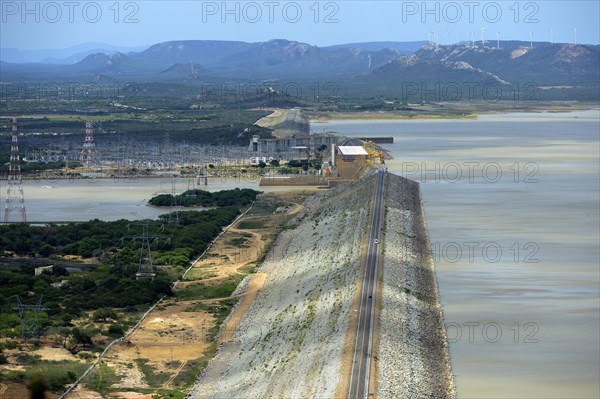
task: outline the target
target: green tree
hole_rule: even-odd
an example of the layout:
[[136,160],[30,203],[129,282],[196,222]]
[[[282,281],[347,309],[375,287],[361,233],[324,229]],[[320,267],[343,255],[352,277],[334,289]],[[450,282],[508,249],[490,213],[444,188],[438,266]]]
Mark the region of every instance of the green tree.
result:
[[48,244],[44,244],[39,250],[39,254],[42,256],[47,257],[51,255],[55,250],[52,246]]
[[112,336],[123,336],[125,333],[123,326],[120,324],[113,324],[109,326],[108,330],[108,334]]
[[8,360],[7,359],[6,355],[0,351],[0,365],[5,364],[6,364]]
[[106,323],[110,320],[115,320],[115,322],[119,318],[116,312],[111,308],[103,308],[96,310],[93,314],[93,319],[94,321]]
[[38,278],[33,287],[33,291],[38,295],[44,294],[48,292],[48,290],[50,287],[49,285],[44,279]]
[[68,275],[68,272],[66,268],[62,265],[56,265],[53,267],[52,274],[52,275],[57,276],[64,276]]
[[61,338],[62,346],[70,352],[75,353],[79,347],[88,347],[92,346],[92,335],[90,331],[82,329],[77,327],[73,328],[63,328],[59,329],[58,333]]

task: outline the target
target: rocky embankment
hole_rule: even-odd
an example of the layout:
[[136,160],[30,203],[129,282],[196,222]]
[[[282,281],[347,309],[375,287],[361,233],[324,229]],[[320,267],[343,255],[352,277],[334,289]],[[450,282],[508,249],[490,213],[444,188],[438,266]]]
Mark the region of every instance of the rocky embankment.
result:
[[233,342],[225,342],[218,354],[204,372],[189,397],[196,398],[333,398],[341,378],[343,349],[357,282],[363,236],[367,230],[368,213],[374,188],[374,178],[370,177],[314,195],[305,202],[305,209],[298,214],[289,229],[282,232],[259,271],[269,274],[262,289],[257,295],[252,305],[241,320],[239,327],[233,334]]
[[380,317],[380,338],[379,355],[378,398],[411,399],[442,399],[455,397],[453,377],[451,371],[446,334],[432,257],[418,183],[388,173],[387,188],[387,202],[382,302]]
[[[362,246],[367,230],[368,218],[375,182],[372,174],[360,180],[308,197],[304,208],[281,235],[258,271],[268,274],[264,285],[234,332],[223,334],[232,338],[223,343],[219,352],[203,373],[189,396],[195,399],[240,398],[334,398],[341,380],[344,345],[347,336],[353,301],[360,278],[359,269]],[[418,184],[388,173],[383,285],[380,318],[377,398],[426,398],[445,399],[455,397],[443,319]]]

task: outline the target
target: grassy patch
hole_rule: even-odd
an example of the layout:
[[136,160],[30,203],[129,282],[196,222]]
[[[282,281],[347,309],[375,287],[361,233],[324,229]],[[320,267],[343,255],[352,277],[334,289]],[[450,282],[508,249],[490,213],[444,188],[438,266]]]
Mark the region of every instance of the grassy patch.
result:
[[197,379],[198,374],[207,366],[210,358],[204,356],[197,360],[188,362],[173,381],[172,384],[176,387],[190,387],[194,384]]
[[186,392],[184,392],[178,389],[160,389],[158,390],[150,390],[146,393],[153,393],[152,397],[156,399],[184,399],[186,396]]
[[252,274],[256,271],[256,267],[255,264],[250,264],[248,265],[243,266],[237,269],[239,273],[248,274]]
[[154,368],[148,364],[149,360],[147,359],[135,359],[135,361],[143,374],[144,374],[146,381],[150,387],[162,387],[163,385],[170,377],[169,373],[163,372],[155,372]]
[[239,275],[233,275],[216,285],[199,283],[197,284],[191,284],[180,290],[176,290],[176,297],[181,300],[205,299],[224,298],[229,297],[243,278],[245,276]]
[[281,225],[281,229],[282,231],[289,230],[293,230],[297,228],[298,226],[298,224],[296,223],[285,223]]
[[185,311],[190,312],[206,312],[212,314],[215,318],[214,325],[211,329],[210,332],[211,337],[215,337],[218,332],[221,325],[225,319],[229,314],[237,302],[239,298],[231,298],[223,300],[213,303],[209,303],[197,302],[192,306],[188,307]]
[[217,318],[215,322],[217,327],[220,326],[225,319],[229,314],[231,310],[238,300],[237,298],[230,298],[232,299],[227,299],[219,302],[213,305],[212,309],[208,310]]
[[255,204],[255,205],[249,213],[249,215],[271,215],[275,213],[278,209],[285,206],[286,205],[282,202],[278,202],[274,203],[269,203]]
[[218,274],[213,271],[208,270],[201,268],[191,269],[190,271],[186,276],[185,280],[188,281],[207,279],[212,278],[217,276]]
[[247,242],[249,241],[245,238],[241,237],[235,237],[237,238],[230,239],[227,243],[227,245],[234,247],[248,247]]
[[88,389],[101,393],[102,395],[106,395],[111,389],[112,385],[118,383],[120,379],[115,370],[102,362],[95,367],[87,378],[85,385]]
[[0,377],[0,381],[6,382],[25,383],[34,377],[41,376],[46,380],[51,391],[56,392],[60,392],[64,390],[67,385],[73,383],[85,370],[88,364],[74,361],[38,361],[35,365],[28,367],[26,371],[3,371]]
[[242,221],[238,224],[237,228],[240,229],[251,229],[249,230],[256,229],[261,229],[265,227],[265,222],[260,220],[245,220],[247,221]]

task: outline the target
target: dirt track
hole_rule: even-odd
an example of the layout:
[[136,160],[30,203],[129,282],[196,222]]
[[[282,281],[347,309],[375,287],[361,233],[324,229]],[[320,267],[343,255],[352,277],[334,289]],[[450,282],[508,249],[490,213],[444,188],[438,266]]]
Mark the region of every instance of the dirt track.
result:
[[231,342],[235,331],[239,327],[240,321],[246,312],[252,304],[258,293],[262,288],[267,277],[267,273],[260,272],[253,275],[242,298],[240,303],[233,312],[227,319],[225,326],[221,329],[220,338],[220,342]]
[[[204,310],[207,305],[215,304],[226,299],[241,298],[222,330],[220,340],[227,341],[227,332],[234,330],[260,290],[267,276],[265,273],[255,273],[251,278],[244,291],[225,298],[180,301],[174,298],[166,300],[147,317],[136,332],[125,341],[114,346],[102,362],[117,372],[121,380],[112,386],[112,390],[127,389],[178,389],[182,374],[197,373],[199,362],[208,362],[217,344],[212,337],[216,320],[214,315]],[[224,280],[236,275],[246,275],[256,263],[275,237],[274,230],[289,217],[304,209],[298,202],[311,192],[294,191],[287,193],[283,192],[262,195],[263,201],[287,203],[287,212],[268,215],[247,215],[230,228],[192,269],[185,280],[178,284],[177,289],[184,289],[189,285],[202,283],[212,285],[220,284]],[[69,398],[92,397],[95,393],[86,390],[85,386],[77,389]],[[253,229],[239,228],[241,222],[257,222],[262,222],[262,228]],[[147,394],[112,392],[119,397],[150,398]],[[148,380],[148,368],[152,369],[153,381]]]
[[263,287],[240,320],[239,326],[207,369],[190,396],[194,398],[312,398],[333,397],[340,379],[342,352],[354,295],[363,234],[365,228],[368,205],[371,197],[369,187],[358,182],[348,186],[336,188],[309,198],[305,204],[306,208],[298,212],[294,222],[297,227],[282,232],[259,271],[267,274]]

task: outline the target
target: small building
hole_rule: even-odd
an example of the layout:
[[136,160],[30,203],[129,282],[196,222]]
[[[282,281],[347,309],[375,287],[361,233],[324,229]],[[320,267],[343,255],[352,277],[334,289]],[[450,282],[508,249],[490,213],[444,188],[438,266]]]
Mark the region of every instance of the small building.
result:
[[357,179],[361,177],[365,168],[367,167],[367,159],[369,155],[367,151],[362,146],[338,146],[337,148],[335,164],[337,177],[345,179]]
[[57,288],[61,288],[67,285],[68,285],[69,281],[67,280],[62,280],[59,282],[55,282],[50,284],[52,287]]
[[34,269],[34,275],[37,276],[41,275],[44,271],[47,271],[52,272],[54,267],[53,265],[49,265],[49,266],[38,267]]
[[329,149],[338,144],[340,137],[332,133],[321,133],[323,134],[303,135],[294,135],[283,138],[261,138],[257,135],[253,135],[249,145],[248,150],[253,153],[252,156],[264,156],[276,158],[281,158],[287,160],[292,159],[296,159],[299,153],[308,154],[312,156],[322,153],[325,149]]

